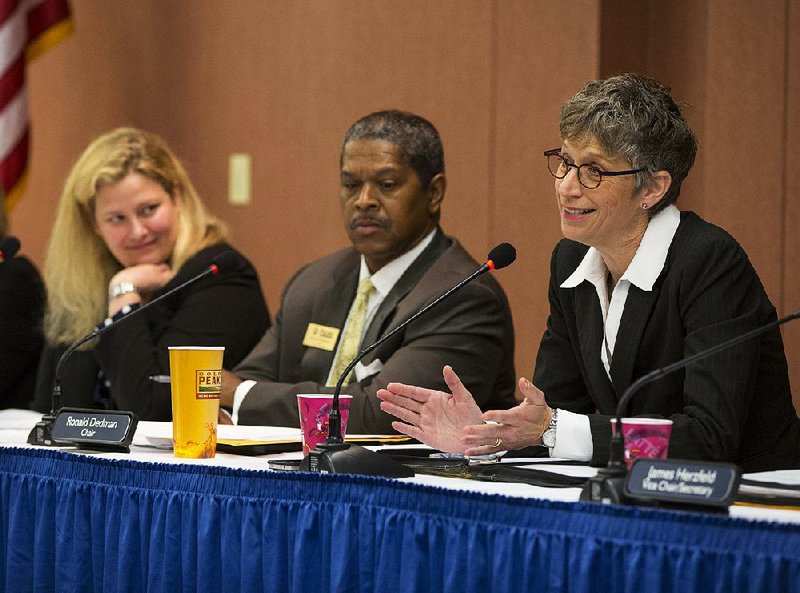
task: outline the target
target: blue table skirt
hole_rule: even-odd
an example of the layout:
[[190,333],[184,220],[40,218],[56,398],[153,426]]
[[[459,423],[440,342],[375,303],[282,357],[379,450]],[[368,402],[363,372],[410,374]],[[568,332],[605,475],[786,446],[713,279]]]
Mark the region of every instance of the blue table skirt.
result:
[[642,591],[659,592],[800,591],[800,527],[793,525],[746,521],[723,516],[502,497],[441,489],[376,478],[240,470],[196,465],[151,464],[86,457],[52,450],[0,448],[0,584],[6,592],[137,592],[374,591],[490,592],[495,591]]

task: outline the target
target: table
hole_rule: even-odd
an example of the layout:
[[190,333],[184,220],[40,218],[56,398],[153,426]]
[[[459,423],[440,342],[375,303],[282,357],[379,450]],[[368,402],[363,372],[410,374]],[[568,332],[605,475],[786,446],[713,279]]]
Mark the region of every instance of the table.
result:
[[[740,508],[734,510],[751,518],[548,500],[541,490],[425,476],[403,481],[378,478],[264,471],[264,459],[225,456],[193,463],[176,463],[169,453],[136,449],[130,456],[115,454],[83,455],[57,450],[5,445],[0,451],[0,590],[18,592],[37,591],[220,591],[233,592],[274,591],[460,591],[487,593],[495,591],[800,591],[800,512]],[[562,497],[577,499],[575,488],[557,492]]]

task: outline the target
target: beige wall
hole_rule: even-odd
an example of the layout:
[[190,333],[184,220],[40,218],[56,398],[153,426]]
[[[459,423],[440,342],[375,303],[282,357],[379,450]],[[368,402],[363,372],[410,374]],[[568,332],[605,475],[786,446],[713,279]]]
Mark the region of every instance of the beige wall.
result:
[[[780,313],[800,309],[800,200],[800,72],[800,16],[792,0],[671,0],[578,0],[566,9],[550,0],[441,1],[341,0],[283,2],[275,0],[73,0],[76,33],[32,64],[28,75],[34,138],[29,191],[12,214],[12,226],[30,256],[41,265],[61,184],[74,159],[92,137],[113,127],[131,123],[163,134],[182,158],[209,207],[232,225],[234,241],[256,264],[274,314],[282,285],[298,266],[346,244],[337,201],[338,150],[342,135],[352,120],[375,109],[394,107],[416,111],[435,122],[444,139],[449,183],[442,225],[480,259],[496,242],[511,241],[520,251],[517,264],[497,274],[511,297],[517,330],[518,372],[529,376],[544,323],[549,253],[559,237],[552,185],[540,152],[559,143],[556,119],[560,104],[590,78],[631,70],[646,72],[672,86],[702,144],[698,162],[685,187],[681,205],[728,229],[747,249]],[[234,151],[253,155],[253,204],[243,208],[227,204],[227,158]],[[784,328],[796,400],[800,403],[800,323]]]

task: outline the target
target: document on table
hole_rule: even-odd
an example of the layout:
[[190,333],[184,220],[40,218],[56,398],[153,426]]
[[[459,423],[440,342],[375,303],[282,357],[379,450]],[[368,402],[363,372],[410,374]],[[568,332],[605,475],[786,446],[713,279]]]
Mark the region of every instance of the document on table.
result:
[[[217,425],[217,446],[220,451],[250,455],[258,455],[302,450],[302,436],[299,428],[268,426],[221,425]],[[172,449],[172,422],[140,421],[133,439],[133,445],[163,449]],[[346,436],[346,442],[377,445],[384,444],[399,444],[411,440],[403,435],[357,435]]]

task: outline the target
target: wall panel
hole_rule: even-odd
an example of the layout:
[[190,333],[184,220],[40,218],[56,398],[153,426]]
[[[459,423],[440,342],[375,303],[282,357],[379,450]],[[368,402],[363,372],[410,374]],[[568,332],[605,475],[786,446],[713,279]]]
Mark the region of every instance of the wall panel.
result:
[[[783,197],[784,232],[785,236],[781,270],[783,277],[780,311],[785,314],[800,310],[800,7],[797,2],[787,0],[785,35],[787,45],[786,58],[786,70],[785,157],[785,189]],[[786,345],[796,410],[800,410],[800,319],[785,327],[783,332]]]
[[[692,0],[672,0],[666,3],[655,0],[649,0],[647,47],[643,50],[647,57],[646,73],[672,88],[672,93],[699,142],[698,156],[692,169],[683,184],[678,204],[681,209],[696,211],[705,217],[713,213],[705,211],[705,197],[704,184],[706,159],[711,155],[706,148],[706,115],[710,108],[707,102],[707,87],[710,76],[707,71],[706,48],[710,34],[706,3]],[[629,25],[635,27],[635,21]]]
[[705,174],[703,188],[703,214],[711,221],[731,232],[748,252],[771,298],[779,305],[780,301],[783,212],[785,181],[781,173],[782,165],[765,166],[773,153],[781,154],[785,123],[785,75],[784,0],[768,0],[758,3],[732,3],[725,0],[709,1],[706,82],[706,110],[703,142]]
[[[266,275],[262,280],[271,302],[276,305],[280,287],[297,266],[347,244],[341,221],[338,199],[338,156],[343,133],[355,119],[376,109],[399,108],[414,111],[430,119],[442,132],[449,180],[443,223],[448,232],[459,235],[470,250],[479,254],[485,251],[487,224],[473,213],[487,208],[487,150],[489,118],[489,6],[466,11],[451,3],[377,1],[359,4],[356,11],[349,2],[303,3],[219,2],[203,1],[203,10],[192,11],[197,2],[184,2],[182,13],[187,20],[169,44],[186,71],[177,71],[172,93],[176,109],[163,124],[174,141],[193,159],[194,174],[214,208],[235,227],[236,239]],[[252,205],[244,208],[226,205],[228,153],[251,152],[254,165],[254,196]]]
[[553,11],[551,2],[498,2],[497,35],[497,99],[496,104],[494,225],[491,231],[498,241],[511,241],[518,249],[518,260],[513,267],[497,275],[510,295],[517,337],[517,374],[530,377],[544,328],[548,309],[547,294],[550,255],[561,234],[553,179],[547,170],[542,151],[560,145],[558,120],[561,104],[570,97],[588,80],[597,77],[599,17],[598,3],[588,0],[572,3],[569,14],[580,14],[582,18],[565,21],[563,11]]

